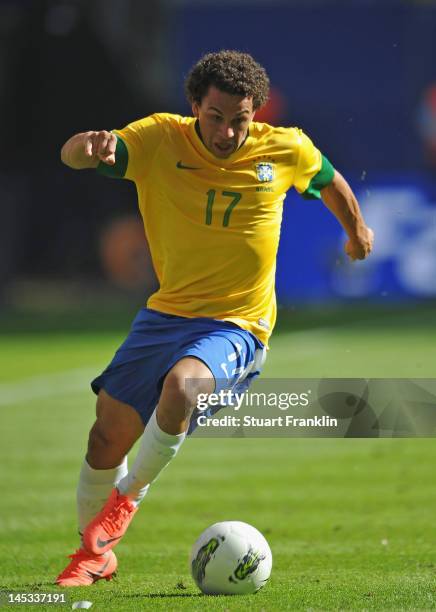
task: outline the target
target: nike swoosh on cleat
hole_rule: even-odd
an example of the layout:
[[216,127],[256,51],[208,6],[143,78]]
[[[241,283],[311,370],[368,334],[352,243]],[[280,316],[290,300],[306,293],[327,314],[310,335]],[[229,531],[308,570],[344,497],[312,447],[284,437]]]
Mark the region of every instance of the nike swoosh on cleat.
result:
[[104,566],[99,570],[95,572],[92,572],[88,570],[85,570],[89,577],[92,578],[98,577],[102,577],[103,573],[107,567],[109,563],[110,559],[108,559]]
[[189,166],[188,165],[184,165],[181,160],[177,162],[176,167],[179,169],[197,170],[199,170],[202,168]]
[[104,541],[102,540],[98,537],[97,540],[97,547],[102,548],[111,543],[119,539],[120,539],[121,536],[113,538]]

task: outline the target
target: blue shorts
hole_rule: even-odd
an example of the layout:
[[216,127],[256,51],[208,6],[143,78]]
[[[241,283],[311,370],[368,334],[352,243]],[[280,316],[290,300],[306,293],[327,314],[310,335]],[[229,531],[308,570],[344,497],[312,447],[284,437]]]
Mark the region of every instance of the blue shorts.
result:
[[[143,422],[147,423],[158,403],[165,375],[181,359],[189,356],[198,358],[210,369],[215,379],[215,392],[228,389],[237,392],[242,392],[247,389],[250,383],[259,373],[265,357],[265,347],[253,334],[229,322],[206,318],[186,318],[163,313],[142,307],[134,320],[129,335],[117,351],[112,361],[102,374],[91,382],[92,389],[97,395],[102,388],[111,396],[133,407],[139,414]],[[190,433],[196,427],[196,417],[191,420]]]

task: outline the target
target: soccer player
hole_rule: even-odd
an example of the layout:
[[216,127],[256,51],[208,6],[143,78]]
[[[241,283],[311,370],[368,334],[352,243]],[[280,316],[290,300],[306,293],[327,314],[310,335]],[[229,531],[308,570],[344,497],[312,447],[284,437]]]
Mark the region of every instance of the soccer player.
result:
[[[276,317],[275,265],[285,193],[293,186],[305,198],[321,198],[349,236],[344,249],[351,259],[364,259],[372,250],[373,234],[363,220],[357,200],[346,181],[300,129],[276,127],[254,121],[256,111],[268,100],[269,80],[265,70],[249,55],[235,50],[206,54],[192,69],[186,80],[186,94],[192,106],[193,118],[160,112],[135,122],[120,130],[77,133],[62,147],[61,160],[72,169],[95,168],[99,174],[134,181],[159,287],[136,316],[129,334],[106,370],[91,383],[97,397],[96,420],[90,431],[87,454],[80,473],[77,495],[78,517],[81,545],[56,581],[61,586],[89,585],[101,578],[110,579],[118,566],[113,547],[120,541],[151,484],[179,450],[189,429],[198,394],[237,389],[259,374]],[[129,471],[126,456],[136,440],[141,437],[140,448]],[[188,378],[196,383],[184,385]]]

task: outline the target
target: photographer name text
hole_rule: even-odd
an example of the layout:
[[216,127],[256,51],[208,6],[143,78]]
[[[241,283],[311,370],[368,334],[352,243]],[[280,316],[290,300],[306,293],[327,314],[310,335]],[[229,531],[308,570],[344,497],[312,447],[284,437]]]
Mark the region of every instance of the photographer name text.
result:
[[239,417],[231,415],[227,415],[220,417],[209,417],[205,415],[200,415],[197,419],[198,426],[203,427],[239,427],[243,426],[248,427],[268,428],[273,427],[338,427],[338,420],[324,415],[320,417],[316,416],[308,418],[295,417],[292,415],[280,416],[271,418],[257,417],[250,415]]

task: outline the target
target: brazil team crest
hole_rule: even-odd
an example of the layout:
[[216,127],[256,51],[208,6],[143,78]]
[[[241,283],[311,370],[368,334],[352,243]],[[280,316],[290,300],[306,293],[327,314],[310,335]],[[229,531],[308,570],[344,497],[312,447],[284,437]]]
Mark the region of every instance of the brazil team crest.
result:
[[270,182],[274,180],[275,171],[273,163],[267,162],[260,162],[255,164],[256,172],[258,181],[263,182]]

